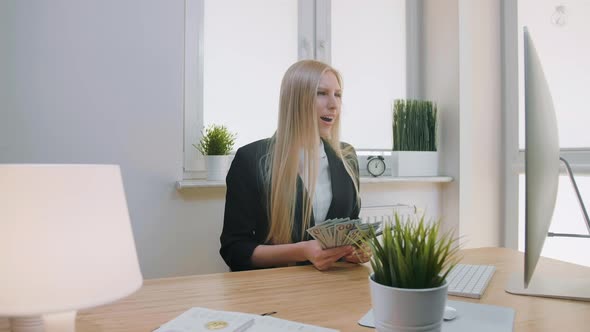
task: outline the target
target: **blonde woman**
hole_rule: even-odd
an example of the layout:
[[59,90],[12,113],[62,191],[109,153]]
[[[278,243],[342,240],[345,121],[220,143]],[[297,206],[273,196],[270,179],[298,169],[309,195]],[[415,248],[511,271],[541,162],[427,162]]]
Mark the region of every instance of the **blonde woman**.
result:
[[363,251],[347,246],[323,250],[318,241],[310,239],[305,229],[332,218],[358,218],[360,209],[358,168],[356,154],[352,146],[340,142],[339,138],[342,86],[339,73],[329,65],[313,60],[303,60],[292,65],[284,75],[281,86],[278,127],[273,137],[251,143],[238,149],[226,179],[227,185],[225,211],[220,253],[232,271],[288,265],[309,262],[320,270],[328,269],[333,263],[341,259],[356,263],[366,262],[369,258]]

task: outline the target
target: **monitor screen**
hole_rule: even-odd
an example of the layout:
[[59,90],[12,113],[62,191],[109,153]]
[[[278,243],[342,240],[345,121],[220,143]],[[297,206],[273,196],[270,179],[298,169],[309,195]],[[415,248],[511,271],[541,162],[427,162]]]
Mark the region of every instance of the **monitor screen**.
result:
[[551,222],[555,205],[558,187],[560,162],[557,122],[550,90],[542,68],[541,63],[528,29],[524,27],[524,75],[525,111],[525,233],[524,276],[520,273],[513,274],[509,280],[506,291],[513,294],[571,299],[575,300],[590,301],[590,282],[586,279],[571,278],[567,275],[561,275],[557,277],[549,277],[537,274],[533,277]]
[[525,252],[524,283],[526,288],[531,279],[542,250],[552,218],[557,194],[560,162],[557,121],[550,90],[543,71],[539,57],[527,28],[524,27],[524,76],[525,98],[525,227]]

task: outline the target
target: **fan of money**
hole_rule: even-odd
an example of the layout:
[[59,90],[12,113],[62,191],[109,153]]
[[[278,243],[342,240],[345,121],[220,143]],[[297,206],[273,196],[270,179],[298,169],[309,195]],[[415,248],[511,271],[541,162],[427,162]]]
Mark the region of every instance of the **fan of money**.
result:
[[307,232],[315,239],[319,241],[323,249],[331,248],[348,245],[356,245],[359,241],[363,233],[368,231],[371,227],[376,233],[381,225],[381,222],[363,223],[362,219],[338,218],[326,220],[322,223],[308,229]]

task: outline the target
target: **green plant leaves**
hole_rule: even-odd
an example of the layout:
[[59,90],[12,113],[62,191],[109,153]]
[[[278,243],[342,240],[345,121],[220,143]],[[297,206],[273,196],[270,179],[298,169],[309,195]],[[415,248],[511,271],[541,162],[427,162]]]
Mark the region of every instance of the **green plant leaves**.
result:
[[399,99],[394,101],[393,118],[393,151],[437,151],[436,133],[437,129],[437,106],[430,101],[408,99],[408,100]]
[[374,229],[363,232],[362,241],[370,247],[372,251],[371,265],[374,273],[374,280],[378,283],[391,287],[419,289],[439,287],[443,284],[448,273],[457,263],[456,253],[459,251],[452,233],[439,234],[440,222],[425,222],[424,217],[408,217],[403,221],[396,213],[394,222],[384,222],[382,235],[378,236]]
[[225,155],[229,154],[235,143],[236,135],[235,133],[231,133],[224,125],[214,125],[214,124],[207,127],[203,133],[203,136],[198,144],[193,144],[194,147],[204,155]]

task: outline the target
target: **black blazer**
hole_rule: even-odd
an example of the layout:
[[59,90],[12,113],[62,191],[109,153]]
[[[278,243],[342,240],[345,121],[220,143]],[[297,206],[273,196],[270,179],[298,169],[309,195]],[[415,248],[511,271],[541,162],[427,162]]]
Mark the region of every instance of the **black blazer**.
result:
[[[236,271],[254,269],[251,263],[251,256],[255,248],[261,244],[265,244],[269,225],[267,192],[264,186],[263,176],[265,160],[268,156],[268,150],[270,139],[264,139],[249,144],[238,149],[225,181],[227,186],[223,229],[220,239],[221,245],[220,254],[232,271]],[[358,218],[360,210],[352,180],[344,168],[343,161],[336,156],[329,144],[325,143],[324,147],[328,158],[333,198],[327,214],[326,219],[350,217],[352,219]],[[292,233],[292,241],[297,242],[310,239],[307,233],[301,235],[302,211],[302,197],[304,190],[303,182],[299,176],[296,184],[298,193]],[[359,185],[358,173],[358,166],[355,155],[352,163],[356,181]],[[310,226],[316,225],[312,215]]]

